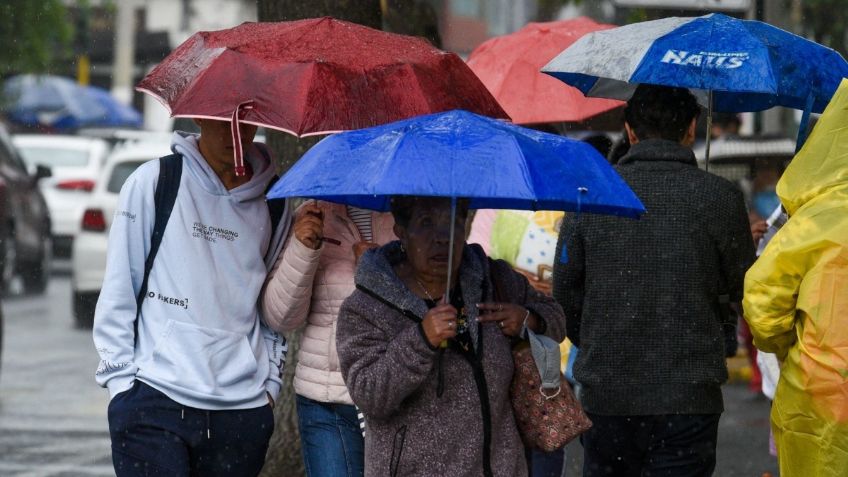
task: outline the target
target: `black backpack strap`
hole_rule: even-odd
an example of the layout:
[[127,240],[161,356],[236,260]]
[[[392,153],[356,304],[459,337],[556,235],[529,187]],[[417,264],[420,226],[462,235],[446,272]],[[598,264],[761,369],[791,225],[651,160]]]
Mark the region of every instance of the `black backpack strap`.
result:
[[[276,230],[283,214],[286,208],[286,198],[279,198],[277,199],[266,199],[266,201],[269,212],[271,224],[271,237],[275,237]],[[279,177],[275,175],[269,183],[265,191],[266,196],[269,191],[278,180]]]
[[160,169],[154,198],[155,206],[155,217],[153,233],[151,237],[150,250],[146,258],[143,278],[137,299],[137,312],[134,324],[136,337],[138,319],[142,303],[147,293],[148,279],[166,227],[178,194],[183,163],[181,154],[174,154],[159,158]]
[[[271,231],[272,243],[279,223],[286,208],[286,198],[280,198],[278,199],[266,199],[266,201],[269,212],[271,224]],[[270,154],[265,144],[258,143],[257,148],[266,160],[273,166],[273,162]],[[268,184],[265,190],[265,194],[266,196],[273,186],[278,181],[279,177],[278,175],[274,175]]]

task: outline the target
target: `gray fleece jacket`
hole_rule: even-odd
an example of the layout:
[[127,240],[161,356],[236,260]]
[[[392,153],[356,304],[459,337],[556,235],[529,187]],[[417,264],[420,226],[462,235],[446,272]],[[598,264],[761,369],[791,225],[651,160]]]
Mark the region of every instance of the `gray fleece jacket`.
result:
[[525,476],[527,472],[523,447],[513,416],[509,388],[513,375],[511,342],[494,323],[478,324],[475,303],[493,300],[489,263],[510,300],[528,308],[545,321],[547,335],[558,341],[565,337],[564,313],[553,299],[535,291],[526,280],[503,261],[489,262],[479,245],[465,246],[459,275],[474,348],[473,358],[464,356],[453,348],[434,350],[426,340],[419,324],[427,311],[426,303],[410,291],[393,271],[392,265],[403,258],[397,241],[363,254],[355,278],[357,289],[342,305],[338,319],[337,344],[342,373],[354,403],[363,411],[366,421],[365,448],[366,476]]

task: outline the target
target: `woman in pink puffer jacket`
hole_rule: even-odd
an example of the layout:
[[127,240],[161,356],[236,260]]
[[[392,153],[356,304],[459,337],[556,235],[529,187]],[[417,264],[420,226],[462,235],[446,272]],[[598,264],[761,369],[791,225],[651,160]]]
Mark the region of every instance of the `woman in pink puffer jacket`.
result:
[[269,326],[282,333],[287,333],[303,326],[294,381],[300,434],[306,471],[308,476],[360,476],[363,472],[363,440],[354,406],[342,377],[336,350],[336,331],[337,315],[342,302],[355,290],[354,273],[359,256],[366,250],[397,239],[392,230],[394,223],[390,213],[380,213],[324,202],[309,201],[297,210],[291,235],[269,277],[262,301],[264,316]]

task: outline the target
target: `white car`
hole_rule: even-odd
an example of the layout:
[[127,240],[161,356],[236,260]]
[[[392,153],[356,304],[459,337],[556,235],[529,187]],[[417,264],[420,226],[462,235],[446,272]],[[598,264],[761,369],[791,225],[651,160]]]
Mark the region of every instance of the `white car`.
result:
[[51,168],[52,176],[40,181],[39,185],[47,203],[51,218],[51,232],[53,239],[53,255],[58,258],[69,258],[71,251],[71,244],[80,229],[80,220],[84,206],[94,187],[110,148],[109,143],[103,139],[61,135],[28,135],[14,135],[12,140],[30,171],[34,171],[37,165],[43,165]]
[[76,324],[80,327],[91,327],[93,323],[94,310],[101,289],[105,271],[108,234],[118,202],[120,189],[128,177],[143,163],[171,154],[169,140],[164,140],[119,144],[109,156],[81,216],[79,233],[73,244],[71,267],[72,304]]

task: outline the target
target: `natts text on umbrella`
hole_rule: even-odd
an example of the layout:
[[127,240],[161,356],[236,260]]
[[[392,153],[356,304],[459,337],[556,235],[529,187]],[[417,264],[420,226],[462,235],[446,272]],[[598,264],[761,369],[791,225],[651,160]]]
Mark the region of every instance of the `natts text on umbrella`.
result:
[[660,62],[681,65],[688,65],[730,69],[734,69],[743,65],[744,61],[749,58],[749,54],[745,52],[732,53],[702,52],[695,54],[682,50],[669,49],[662,58]]

